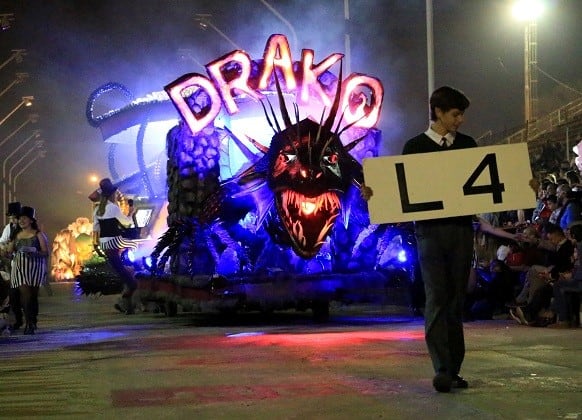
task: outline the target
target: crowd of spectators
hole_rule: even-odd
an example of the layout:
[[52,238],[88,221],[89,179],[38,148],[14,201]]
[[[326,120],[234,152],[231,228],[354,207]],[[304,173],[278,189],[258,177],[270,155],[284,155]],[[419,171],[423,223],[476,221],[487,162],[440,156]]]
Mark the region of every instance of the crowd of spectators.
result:
[[553,328],[567,328],[579,326],[579,296],[582,291],[582,268],[578,254],[582,259],[582,184],[577,171],[570,171],[559,176],[550,174],[540,182],[532,182],[532,186],[537,192],[536,208],[523,211],[479,215],[493,225],[515,234],[514,240],[490,235],[479,230],[475,236],[475,261],[473,273],[470,279],[465,314],[466,319],[490,319],[496,316],[509,316],[520,324],[530,326],[547,326]]

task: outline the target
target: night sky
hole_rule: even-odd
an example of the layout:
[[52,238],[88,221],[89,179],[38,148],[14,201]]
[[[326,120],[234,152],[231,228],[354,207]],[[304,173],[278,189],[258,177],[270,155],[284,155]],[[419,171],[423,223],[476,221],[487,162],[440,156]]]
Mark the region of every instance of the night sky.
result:
[[[314,49],[316,63],[334,52],[344,53],[344,0],[274,0],[269,2],[296,31],[297,45],[292,30],[259,0],[0,0],[0,13],[14,13],[10,28],[0,32],[0,62],[9,59],[12,49],[25,49],[27,53],[22,63],[13,62],[0,69],[0,92],[14,79],[17,72],[26,72],[30,77],[0,96],[0,116],[5,116],[19,103],[22,96],[35,96],[34,108],[19,110],[0,127],[0,138],[4,138],[25,120],[29,111],[39,114],[39,123],[28,126],[1,147],[0,152],[8,170],[34,144],[33,140],[8,162],[7,155],[36,128],[41,130],[47,152],[45,159],[37,159],[17,181],[17,199],[37,208],[39,220],[51,236],[80,216],[89,216],[90,206],[87,196],[95,187],[88,180],[89,173],[108,177],[107,146],[99,130],[90,126],[84,115],[89,94],[102,85],[111,81],[124,84],[136,98],[158,90],[185,73],[205,73],[203,65],[235,49],[231,44],[210,27],[203,31],[195,20],[196,13],[211,14],[211,22],[232,41],[248,52],[253,59],[261,59],[269,34],[280,33],[287,35],[294,60],[299,60],[301,48]],[[447,84],[463,90],[472,101],[462,131],[475,137],[518,127],[524,120],[523,90],[524,54],[523,26],[511,18],[508,0],[434,0],[435,87]],[[425,0],[350,0],[351,70],[380,78],[386,90],[379,127],[383,133],[382,154],[399,154],[405,140],[426,129],[428,122]],[[548,76],[539,73],[539,108],[541,113],[552,110],[579,97],[582,90],[582,46],[579,29],[582,18],[582,1],[577,0],[547,1],[547,10],[538,23],[538,65]],[[126,156],[123,176],[137,171],[134,146],[123,146]]]

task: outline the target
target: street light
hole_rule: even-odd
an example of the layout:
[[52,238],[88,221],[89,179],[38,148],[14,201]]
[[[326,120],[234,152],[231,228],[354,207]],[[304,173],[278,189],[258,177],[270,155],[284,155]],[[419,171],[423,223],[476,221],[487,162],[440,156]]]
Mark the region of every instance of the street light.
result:
[[7,202],[12,202],[10,190],[14,190],[14,186],[12,178],[12,172],[23,160],[27,158],[29,154],[30,154],[40,148],[39,153],[46,153],[46,151],[41,149],[44,145],[44,141],[38,139],[35,143],[35,147],[31,148],[22,155],[19,160],[14,163],[8,172],[8,198]]
[[16,79],[9,84],[1,93],[0,91],[0,97],[4,95],[11,87],[22,82],[23,81],[28,77],[28,73],[16,73]]
[[544,6],[540,0],[520,0],[514,3],[512,11],[514,17],[521,21],[525,22],[524,39],[524,88],[525,110],[525,123],[527,124],[535,120],[537,116],[537,86],[538,82],[537,51],[537,20],[544,10]]
[[18,127],[0,142],[0,148],[11,138],[19,131],[29,123],[36,123],[38,120],[38,114],[30,114],[27,120]]
[[206,30],[209,26],[212,29],[233,46],[238,50],[243,49],[239,46],[230,38],[223,32],[218,28],[211,22],[212,14],[196,14],[194,19],[202,30]]
[[[7,202],[6,197],[7,195],[6,191],[7,183],[6,165],[9,159],[13,156],[32,139],[34,138],[38,139],[40,136],[40,130],[34,130],[32,134],[26,139],[22,142],[4,159],[2,169],[2,175],[3,187],[2,198],[3,208],[6,207]],[[6,218],[4,221],[6,222]]]
[[[46,155],[46,150],[39,150],[37,154],[22,168],[20,170],[14,177],[13,181],[12,182],[12,188],[13,192],[10,198],[9,202],[14,202],[16,197],[16,185],[18,177],[30,166],[38,159],[40,158],[44,158]],[[33,150],[35,149],[30,149]]]
[[13,50],[12,51],[12,55],[0,65],[0,69],[1,69],[14,60],[18,63],[22,62],[23,60],[23,56],[27,54],[25,49],[15,49]]
[[7,115],[0,121],[0,126],[4,124],[5,121],[23,106],[29,107],[32,106],[32,101],[33,103],[34,97],[32,96],[24,96],[23,98],[22,96],[22,101]]

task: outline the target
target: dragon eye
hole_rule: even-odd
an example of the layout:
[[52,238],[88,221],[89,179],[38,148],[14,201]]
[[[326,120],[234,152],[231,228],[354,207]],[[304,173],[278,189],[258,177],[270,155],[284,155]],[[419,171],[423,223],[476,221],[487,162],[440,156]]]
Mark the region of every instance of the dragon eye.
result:
[[284,159],[286,162],[293,161],[297,158],[297,155],[291,154],[283,154],[284,158]]
[[332,153],[334,154],[324,156],[324,161],[329,164],[336,164],[338,161],[338,156],[336,153]]

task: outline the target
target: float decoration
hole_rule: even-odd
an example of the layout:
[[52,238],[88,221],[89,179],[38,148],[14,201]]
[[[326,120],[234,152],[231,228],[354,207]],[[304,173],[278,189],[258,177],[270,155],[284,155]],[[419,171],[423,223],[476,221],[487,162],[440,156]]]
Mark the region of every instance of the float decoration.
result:
[[[350,300],[363,290],[380,291],[380,299],[387,299],[385,289],[396,279],[410,280],[414,269],[404,256],[413,252],[411,230],[392,226],[370,226],[366,202],[361,199],[358,188],[363,180],[361,162],[363,157],[376,157],[381,134],[376,126],[381,110],[384,91],[379,79],[355,72],[343,79],[341,62],[343,55],[336,52],[315,65],[313,50],[304,49],[298,62],[292,60],[287,38],[277,33],[268,39],[262,59],[253,61],[245,51],[235,50],[206,65],[208,76],[195,73],[185,74],[166,86],[165,90],[182,120],[167,133],[168,229],[160,238],[152,253],[148,272],[139,273],[139,295],[146,300],[159,300],[186,305],[212,304],[223,309],[308,308],[325,314],[329,301],[347,296]],[[252,105],[260,105],[263,122],[274,133],[268,138],[251,128],[242,135],[230,125]],[[113,131],[122,114],[133,115],[135,104],[124,111],[92,119],[102,129],[109,120]],[[233,149],[246,160],[237,169],[231,168]],[[333,66],[339,67],[338,77],[331,72]]]

